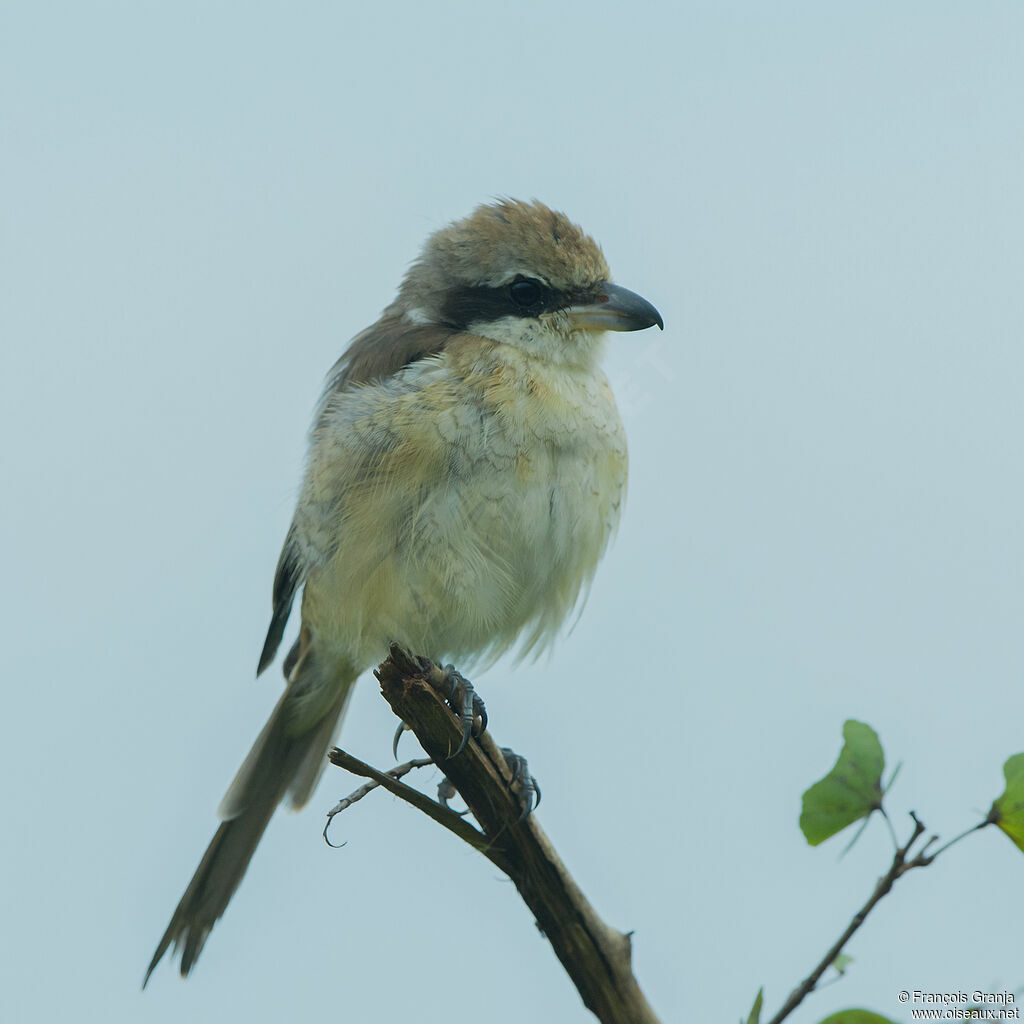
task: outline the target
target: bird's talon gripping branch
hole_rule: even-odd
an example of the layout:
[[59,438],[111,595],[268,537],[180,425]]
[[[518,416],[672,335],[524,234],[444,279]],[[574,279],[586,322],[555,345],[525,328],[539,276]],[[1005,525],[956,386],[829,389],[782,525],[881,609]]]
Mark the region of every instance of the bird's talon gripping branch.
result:
[[[471,682],[455,669],[454,665],[448,664],[441,669],[443,676],[437,683],[437,688],[450,708],[458,717],[463,727],[461,739],[457,747],[449,756],[454,757],[462,752],[471,735],[477,738],[486,730],[488,719],[484,701],[475,690]],[[412,731],[406,723],[400,721],[393,738],[393,754],[396,760],[400,739],[405,731]]]
[[487,728],[487,714],[483,700],[476,692],[471,682],[459,673],[452,664],[443,667],[444,678],[441,691],[452,710],[459,717],[463,727],[460,743],[450,756],[454,757],[462,752],[471,735],[480,736]]
[[511,784],[519,800],[522,811],[519,821],[525,820],[539,805],[542,794],[538,783],[529,771],[527,760],[507,747],[502,747],[501,752],[512,772]]

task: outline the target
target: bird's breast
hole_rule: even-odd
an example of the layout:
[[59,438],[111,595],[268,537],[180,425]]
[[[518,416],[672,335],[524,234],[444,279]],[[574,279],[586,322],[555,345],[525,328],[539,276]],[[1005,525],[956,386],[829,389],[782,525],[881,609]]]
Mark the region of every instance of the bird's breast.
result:
[[377,439],[374,451],[360,453],[361,469],[354,468],[352,456],[334,468],[335,482],[321,488],[330,495],[330,522],[319,524],[332,538],[329,559],[309,579],[306,602],[313,614],[345,647],[375,652],[396,638],[433,657],[469,658],[502,651],[518,643],[524,651],[544,645],[555,633],[590,580],[616,524],[624,494],[627,463],[625,437],[605,376],[493,363],[475,366],[471,374],[424,372],[421,384],[375,408],[372,415],[387,420],[387,427],[360,432]]

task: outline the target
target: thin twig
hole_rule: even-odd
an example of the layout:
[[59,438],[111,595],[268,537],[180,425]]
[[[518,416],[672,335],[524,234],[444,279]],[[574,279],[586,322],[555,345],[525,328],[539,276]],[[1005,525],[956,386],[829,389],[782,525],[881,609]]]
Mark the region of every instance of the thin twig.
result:
[[377,784],[424,813],[490,859],[501,870],[507,873],[508,863],[482,833],[466,821],[463,817],[415,789],[393,778],[338,748],[333,748],[328,754],[329,761],[334,764],[354,774],[374,780]]
[[[993,819],[989,817],[970,827],[948,841],[933,853],[927,856],[926,862],[930,863],[941,854],[973,833],[994,823]],[[922,857],[926,851],[922,850],[918,857]]]
[[926,828],[914,817],[914,829],[907,843],[895,851],[892,863],[886,875],[879,879],[871,896],[861,909],[857,912],[838,940],[832,945],[815,968],[791,994],[778,1012],[767,1024],[780,1024],[803,1000],[815,987],[818,981],[827,969],[840,954],[852,935],[859,929],[870,912],[891,889],[894,883],[903,871],[907,853]]
[[[327,820],[323,832],[323,838],[328,845],[336,849],[346,844],[332,844],[327,837],[327,833],[333,820],[336,815],[362,799],[374,790],[380,787],[381,783],[375,780],[371,780],[338,802],[327,814]],[[396,780],[401,778],[412,770],[417,768],[430,766],[435,763],[429,758],[421,758],[408,761],[389,770],[383,774]]]
[[782,1007],[767,1024],[780,1024],[816,987],[822,975],[841,953],[852,936],[863,924],[868,915],[883,897],[888,894],[897,879],[910,870],[927,866],[933,862],[937,856],[970,834],[991,823],[989,818],[966,830],[930,855],[927,850],[938,840],[937,836],[931,836],[911,859],[907,859],[911,849],[927,829],[912,810],[910,816],[914,824],[911,835],[905,844],[896,848],[891,866],[885,875],[879,879],[873,892],[862,908],[858,911],[840,937],[827,952],[815,968],[791,994]]

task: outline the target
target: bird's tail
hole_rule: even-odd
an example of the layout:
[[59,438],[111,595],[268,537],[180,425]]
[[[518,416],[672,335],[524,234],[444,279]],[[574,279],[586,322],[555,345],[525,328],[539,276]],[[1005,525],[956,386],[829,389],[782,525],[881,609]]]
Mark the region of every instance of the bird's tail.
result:
[[324,755],[337,730],[358,672],[349,665],[322,665],[309,647],[294,667],[287,688],[242,765],[218,810],[222,821],[176,909],[147,970],[144,987],[156,965],[172,944],[181,951],[180,975],[186,976],[194,965],[215,922],[220,918],[237,888],[277,805],[289,794],[292,807],[300,807],[308,800],[326,762]]

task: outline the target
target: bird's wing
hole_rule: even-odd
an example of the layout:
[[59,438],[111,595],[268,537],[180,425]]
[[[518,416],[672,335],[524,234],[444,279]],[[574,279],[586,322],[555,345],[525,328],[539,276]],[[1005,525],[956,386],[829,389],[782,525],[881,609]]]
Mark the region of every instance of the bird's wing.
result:
[[389,378],[410,364],[420,359],[440,353],[457,333],[452,327],[433,324],[414,324],[403,317],[385,316],[355,337],[330,372],[325,396],[355,385],[371,383]]
[[[413,324],[401,317],[389,316],[382,319],[356,336],[331,371],[315,418],[314,433],[321,426],[327,408],[341,399],[345,392],[392,378],[404,368],[424,358],[439,354],[457,333],[446,326]],[[308,570],[297,525],[293,522],[281,551],[273,585],[273,611],[257,671],[258,676],[273,661],[283,635],[297,591],[304,581]],[[285,672],[287,676],[290,667],[286,661]]]
[[257,676],[273,661],[287,623],[296,593],[305,576],[305,569],[296,535],[294,522],[288,533],[280,555],[274,579],[272,603],[273,607],[272,616],[258,666]]

